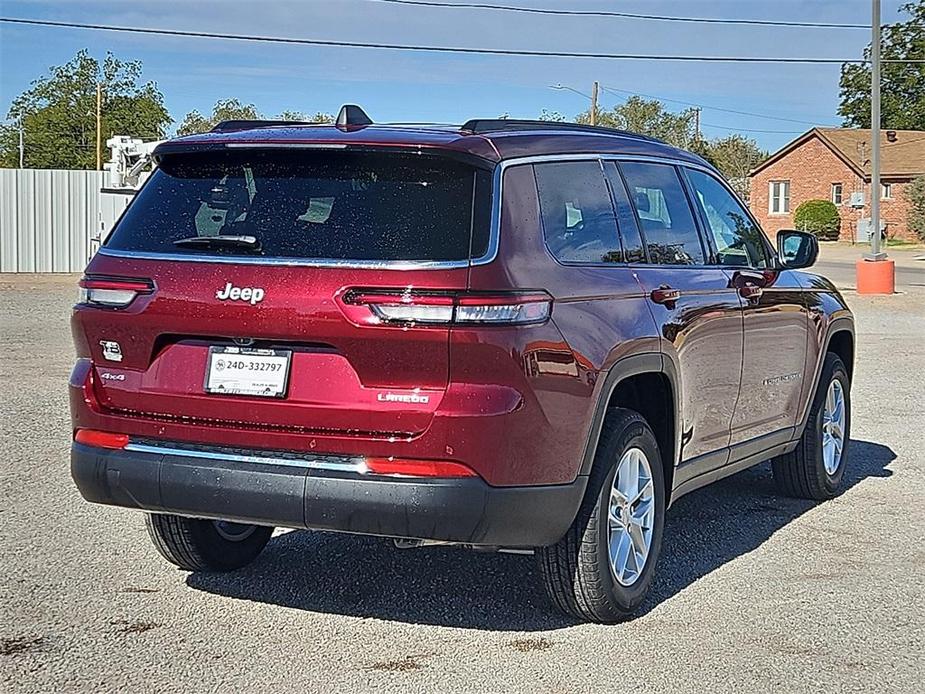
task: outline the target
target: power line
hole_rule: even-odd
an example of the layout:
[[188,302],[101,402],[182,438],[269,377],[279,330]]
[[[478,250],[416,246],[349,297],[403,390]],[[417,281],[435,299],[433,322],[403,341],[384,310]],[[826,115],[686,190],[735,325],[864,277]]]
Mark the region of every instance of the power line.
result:
[[[556,51],[428,46],[281,37],[133,27],[19,18],[0,17],[0,22],[13,24],[167,36],[217,39],[282,44],[375,49],[421,52],[538,57],[579,58],[618,60],[643,60],[685,62],[802,64],[840,64],[851,63],[862,64],[870,61],[863,59],[822,58],[785,58],[746,56],[715,56],[659,55],[606,53],[580,53]],[[883,63],[925,63],[925,59],[883,60]]]
[[862,24],[809,22],[774,20],[736,19],[670,16],[597,10],[565,10],[476,3],[452,3],[433,0],[377,0],[386,3],[419,6],[464,9],[494,10],[545,15],[607,17],[676,22],[764,26],[839,29],[870,29],[870,25]]
[[768,134],[800,134],[806,131],[803,130],[798,131],[794,130],[776,130],[758,129],[739,127],[715,125],[717,124],[702,123],[701,125],[705,127],[715,128],[729,131]]
[[802,120],[738,110],[698,103],[690,102],[621,89],[601,85],[601,89],[617,96],[617,92],[625,94],[642,96],[646,98],[655,99],[666,102],[701,108],[734,114],[795,123],[803,125],[811,125],[815,126],[820,125],[814,121]]
[[[768,134],[797,134],[805,131],[781,130],[770,130],[738,127],[724,126],[706,123],[699,123],[705,127],[716,128],[731,131],[737,131]],[[599,88],[612,93],[615,91],[623,91],[630,94],[634,94],[648,98],[679,103],[697,107],[698,105],[671,99],[663,99],[660,97],[632,92],[625,90],[616,90],[602,86]],[[592,97],[579,90],[566,85],[557,84],[549,86],[551,89],[560,90],[568,90],[585,98],[590,100]],[[735,113],[764,117],[759,114],[752,114],[745,112],[731,111]]]

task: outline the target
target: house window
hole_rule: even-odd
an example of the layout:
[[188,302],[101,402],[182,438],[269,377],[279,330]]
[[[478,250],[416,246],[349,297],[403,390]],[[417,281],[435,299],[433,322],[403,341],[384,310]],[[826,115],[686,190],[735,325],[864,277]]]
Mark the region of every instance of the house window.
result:
[[832,202],[836,205],[842,205],[843,201],[843,183],[832,183],[831,190],[831,198]]
[[881,199],[885,200],[889,200],[893,198],[892,185],[891,183],[881,183]]
[[786,214],[790,212],[790,180],[786,181],[771,181],[769,185],[769,214]]

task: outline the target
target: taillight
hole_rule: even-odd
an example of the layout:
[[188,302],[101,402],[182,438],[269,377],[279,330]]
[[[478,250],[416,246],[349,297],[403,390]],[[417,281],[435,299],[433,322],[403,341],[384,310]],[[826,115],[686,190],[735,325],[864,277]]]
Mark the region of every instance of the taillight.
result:
[[155,289],[152,281],[144,279],[137,279],[93,276],[86,276],[79,281],[80,293],[80,303],[106,307],[126,307],[138,296],[142,294],[150,294]]
[[407,459],[391,457],[387,458],[367,458],[365,462],[367,472],[379,475],[417,477],[450,478],[477,477],[477,475],[472,469],[460,463],[449,461],[442,461]]
[[129,436],[125,434],[113,433],[87,429],[78,429],[75,434],[74,438],[75,442],[92,447],[111,449],[123,449],[129,442]]
[[437,292],[410,290],[399,291],[350,289],[342,295],[342,304],[351,319],[364,324],[449,325],[466,325],[487,324],[520,325],[544,322],[549,318],[552,300],[546,292],[529,292],[486,294],[467,292]]

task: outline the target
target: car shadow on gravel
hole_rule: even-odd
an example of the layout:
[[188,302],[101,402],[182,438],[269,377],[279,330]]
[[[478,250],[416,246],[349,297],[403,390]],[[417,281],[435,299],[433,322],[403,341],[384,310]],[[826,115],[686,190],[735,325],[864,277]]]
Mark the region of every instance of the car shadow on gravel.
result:
[[[228,574],[192,573],[186,583],[194,589],[234,598],[268,603],[308,611],[414,623],[499,631],[537,631],[563,628],[577,623],[557,613],[547,602],[531,556],[477,552],[445,546],[398,551],[388,540],[321,532],[291,532],[274,538],[253,565]],[[724,564],[757,548],[785,525],[817,505],[812,502],[778,496],[773,487],[769,465],[762,464],[683,497],[668,512],[663,549],[650,595],[640,614],[644,614]],[[896,456],[888,446],[854,439],[845,480],[846,490],[870,477],[886,477],[892,474],[886,467]]]

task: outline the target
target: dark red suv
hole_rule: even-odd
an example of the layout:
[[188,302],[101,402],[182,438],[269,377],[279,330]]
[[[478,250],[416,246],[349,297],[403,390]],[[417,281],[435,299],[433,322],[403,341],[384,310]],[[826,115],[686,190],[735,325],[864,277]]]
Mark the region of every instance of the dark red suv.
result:
[[211,133],[168,141],[155,150],[156,169],[88,267],[72,323],[78,359],[69,383],[73,425],[72,474],[89,501],[146,510],[150,537],[168,560],[188,570],[232,570],[254,560],[278,526],[378,535],[404,546],[443,542],[493,549],[533,549],[551,598],[567,613],[603,623],[624,618],[642,603],[657,561],[666,507],[682,494],[769,458],[783,491],[818,500],[834,495],[843,476],[850,425],[849,393],[855,339],[851,314],[831,282],[794,269],[811,265],[819,248],[811,234],[782,230],[775,252],[746,208],[712,167],[695,155],[625,132],[548,122],[475,120],[458,127],[375,126],[348,107],[335,127],[248,121],[223,123]]

